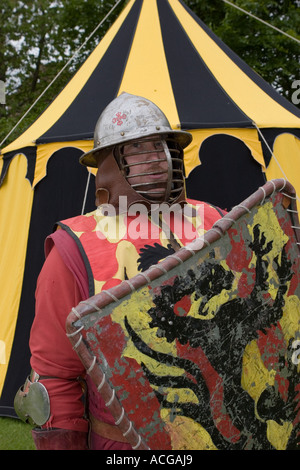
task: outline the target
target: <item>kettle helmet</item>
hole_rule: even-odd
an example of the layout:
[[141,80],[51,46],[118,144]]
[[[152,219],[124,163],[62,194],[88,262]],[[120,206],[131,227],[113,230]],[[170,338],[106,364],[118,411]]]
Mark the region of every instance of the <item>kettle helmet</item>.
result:
[[[191,133],[179,130],[173,130],[163,112],[152,102],[142,97],[126,93],[123,93],[116,98],[104,109],[97,122],[94,134],[94,148],[81,156],[80,161],[84,165],[99,168],[96,177],[96,205],[108,203],[118,207],[118,199],[120,195],[126,195],[128,199],[128,207],[134,203],[139,202],[148,205],[149,201],[172,204],[185,201],[185,195],[183,161],[183,150],[192,140]],[[126,149],[131,146],[145,145],[145,142],[151,142],[150,146],[155,147],[157,167],[163,161],[167,162],[167,170],[153,169],[149,155],[153,150],[142,151],[134,150],[129,154],[135,158],[144,157],[142,162],[135,161],[128,165],[128,153]],[[142,178],[134,185],[132,177],[133,167],[142,163],[149,167],[138,175]]]
[[152,102],[146,98],[123,92],[106,107],[100,116],[96,124],[94,134],[94,148],[81,156],[80,161],[83,164],[90,167],[97,167],[97,162],[95,156],[99,150],[107,148],[137,139],[154,135],[166,134],[173,137],[183,150],[192,140],[191,134],[185,131],[171,129],[169,122],[164,113]]

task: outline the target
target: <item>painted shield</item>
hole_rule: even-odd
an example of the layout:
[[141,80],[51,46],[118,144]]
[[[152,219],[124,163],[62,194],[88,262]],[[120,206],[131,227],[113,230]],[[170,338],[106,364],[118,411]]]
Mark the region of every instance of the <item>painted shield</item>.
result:
[[224,449],[229,450],[254,449],[296,449],[300,447],[300,380],[299,376],[300,346],[299,226],[294,189],[287,181],[273,180],[262,187],[218,222],[204,235],[143,273],[79,304],[67,317],[67,335],[119,427],[134,449],[179,450]]

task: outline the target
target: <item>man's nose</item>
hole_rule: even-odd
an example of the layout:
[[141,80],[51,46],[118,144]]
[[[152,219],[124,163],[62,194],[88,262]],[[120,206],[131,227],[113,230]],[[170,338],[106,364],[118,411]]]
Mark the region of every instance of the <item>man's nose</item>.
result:
[[149,151],[148,155],[148,159],[152,161],[153,160],[164,160],[165,158],[165,154],[163,150],[161,149],[156,148],[156,147],[153,143],[153,145]]

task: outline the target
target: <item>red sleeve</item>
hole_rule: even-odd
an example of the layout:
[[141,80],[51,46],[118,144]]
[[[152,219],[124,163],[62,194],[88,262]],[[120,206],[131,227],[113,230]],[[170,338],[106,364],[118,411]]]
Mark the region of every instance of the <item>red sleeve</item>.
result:
[[[31,367],[41,376],[52,376],[58,378],[41,380],[49,394],[51,415],[49,421],[42,427],[66,429],[73,431],[88,432],[88,422],[83,418],[84,412],[84,407],[82,399],[82,390],[77,378],[85,376],[85,370],[81,362],[66,335],[65,324],[67,316],[73,307],[86,297],[86,282],[82,271],[81,281],[76,274],[72,265],[61,250],[61,244],[58,248],[52,243],[47,257],[38,279],[36,293],[36,312],[30,335]],[[131,449],[130,444],[120,443],[104,438],[92,433],[92,449]],[[51,443],[47,442],[47,448],[51,449]],[[78,259],[76,266],[81,266]],[[105,421],[112,422],[107,417]]]
[[69,340],[66,335],[65,324],[67,316],[73,307],[83,300],[77,283],[73,275],[63,262],[57,248],[53,246],[45,262],[38,279],[36,293],[36,312],[30,335],[31,367],[41,376],[57,377],[57,379],[49,379],[42,381],[47,388],[50,398],[51,417],[44,427],[54,427],[82,431],[87,431],[88,427],[87,421],[83,419],[84,409],[82,398],[82,389],[77,377],[85,375],[85,370],[76,353],[72,348]]

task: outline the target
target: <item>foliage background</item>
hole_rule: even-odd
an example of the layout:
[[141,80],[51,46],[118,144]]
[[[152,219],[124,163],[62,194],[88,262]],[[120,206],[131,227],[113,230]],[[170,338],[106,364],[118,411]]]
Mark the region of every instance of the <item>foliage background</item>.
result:
[[[4,80],[6,87],[6,103],[0,106],[0,144],[35,101],[107,14],[118,1],[87,0],[6,0],[0,4],[0,80]],[[292,82],[300,78],[299,68],[300,44],[294,41],[238,10],[222,0],[185,0],[186,5],[233,50],[280,93],[290,100],[293,92]],[[5,141],[5,146],[24,131],[44,110],[63,88],[95,47],[128,1],[122,0],[108,18],[81,50],[18,126]],[[300,0],[233,0],[231,2],[300,40]]]

